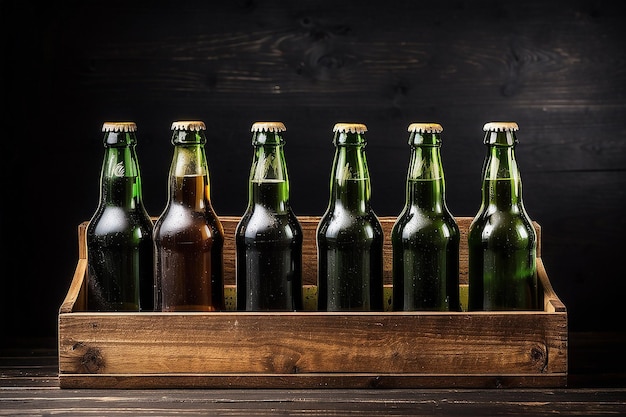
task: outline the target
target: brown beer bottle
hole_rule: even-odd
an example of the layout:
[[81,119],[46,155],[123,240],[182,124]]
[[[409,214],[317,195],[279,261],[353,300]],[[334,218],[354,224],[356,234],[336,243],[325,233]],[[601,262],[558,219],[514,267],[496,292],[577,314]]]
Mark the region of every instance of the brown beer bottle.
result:
[[155,224],[154,235],[155,259],[155,305],[163,311],[217,311],[224,309],[223,270],[223,255],[224,235],[223,228],[211,205],[209,173],[204,146],[206,142],[204,131],[206,127],[202,121],[177,121],[172,124],[174,152],[169,175],[169,194],[166,208]]

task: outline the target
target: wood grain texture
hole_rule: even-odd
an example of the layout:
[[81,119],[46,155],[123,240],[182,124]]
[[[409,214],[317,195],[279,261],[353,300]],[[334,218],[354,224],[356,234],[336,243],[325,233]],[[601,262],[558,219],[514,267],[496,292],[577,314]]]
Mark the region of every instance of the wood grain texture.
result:
[[60,333],[59,379],[62,388],[347,388],[481,387],[486,388],[519,387],[557,387],[567,385],[567,330],[565,315],[523,314],[469,314],[462,317],[436,314],[355,314],[301,313],[265,314],[228,313],[173,316],[169,313],[122,317],[118,313],[106,314],[75,313],[60,318]]
[[289,374],[326,373],[370,373],[393,374],[416,373],[439,374],[533,374],[566,373],[566,322],[563,316],[537,313],[452,315],[446,314],[343,314],[313,313],[251,314],[225,312],[220,314],[200,315],[145,314],[129,316],[85,313],[61,317],[60,373],[102,373],[106,374],[147,373],[265,373]]

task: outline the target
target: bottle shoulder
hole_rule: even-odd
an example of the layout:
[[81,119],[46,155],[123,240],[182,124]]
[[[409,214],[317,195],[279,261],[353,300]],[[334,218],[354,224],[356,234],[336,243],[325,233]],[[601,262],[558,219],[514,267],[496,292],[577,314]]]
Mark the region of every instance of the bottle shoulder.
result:
[[454,223],[456,226],[456,220],[445,203],[442,203],[433,208],[424,208],[414,204],[406,204],[403,209],[396,219],[396,223],[401,222],[416,222],[425,223],[430,222],[435,223],[439,222],[448,223]]
[[122,207],[107,205],[99,207],[99,208],[89,222],[87,228],[87,235],[100,235],[118,233],[136,233],[139,231],[144,235],[152,236],[153,223],[150,217],[142,206],[134,209],[129,209]]
[[320,220],[317,229],[317,235],[321,237],[333,238],[348,237],[361,237],[366,239],[373,238],[378,238],[382,239],[383,233],[382,225],[373,210],[362,213],[352,213],[347,211],[337,210],[328,210]]
[[302,226],[290,207],[284,212],[278,212],[271,210],[259,205],[256,205],[245,212],[238,224],[236,230],[236,235],[251,238],[261,235],[277,235],[286,234],[290,236],[297,236],[302,235]]
[[363,209],[355,210],[351,210],[340,204],[336,204],[328,207],[321,219],[321,222],[363,222],[374,223],[380,225],[380,222],[374,210],[367,206]]
[[179,230],[189,228],[195,228],[202,229],[206,225],[216,230],[222,230],[222,225],[218,217],[211,207],[201,210],[196,210],[186,205],[178,203],[169,203],[154,224],[155,230],[158,228],[172,230]]
[[536,242],[536,232],[531,220],[524,210],[516,212],[504,211],[500,211],[479,213],[471,222],[468,233],[469,242],[487,241],[511,244],[514,242],[529,242],[533,244]]
[[407,238],[416,234],[423,235],[431,235],[452,238],[458,238],[460,231],[457,222],[448,210],[437,212],[418,210],[405,210],[397,218],[392,228],[392,236],[403,237]]
[[532,228],[532,221],[523,206],[515,206],[505,210],[501,210],[494,206],[483,206],[473,219],[470,225],[470,229],[479,227],[483,227],[488,224],[494,227],[508,227],[515,224],[524,224]]

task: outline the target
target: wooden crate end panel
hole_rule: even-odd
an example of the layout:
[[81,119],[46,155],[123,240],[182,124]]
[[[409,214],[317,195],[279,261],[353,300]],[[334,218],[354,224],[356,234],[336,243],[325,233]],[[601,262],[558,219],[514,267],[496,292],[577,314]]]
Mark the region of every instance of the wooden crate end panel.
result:
[[87,259],[86,234],[86,230],[90,221],[84,221],[79,224],[78,229],[78,243],[79,255],[79,259]]
[[537,273],[539,284],[539,288],[543,295],[543,306],[545,311],[552,312],[560,312],[564,313],[567,311],[564,303],[559,298],[553,288],[548,276],[542,259],[537,257]]
[[62,304],[59,309],[59,314],[70,313],[76,309],[74,308],[80,307],[84,308],[86,292],[84,291],[85,275],[87,268],[87,263],[86,259],[79,259],[70,286]]

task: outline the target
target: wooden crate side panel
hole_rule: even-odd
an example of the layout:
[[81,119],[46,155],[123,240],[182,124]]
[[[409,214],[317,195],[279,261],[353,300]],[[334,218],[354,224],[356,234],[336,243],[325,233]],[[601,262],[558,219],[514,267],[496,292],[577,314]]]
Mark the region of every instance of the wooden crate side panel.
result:
[[[317,216],[300,216],[299,220],[303,230],[303,285],[314,285],[317,280],[317,263],[316,230],[321,217]],[[219,218],[223,226],[225,235],[224,254],[224,281],[226,285],[235,285],[235,233],[240,217],[234,216],[224,216]],[[467,240],[468,230],[473,217],[457,217],[456,220],[460,230],[460,248],[459,252],[460,284],[467,284],[468,255]],[[383,228],[385,238],[383,250],[384,266],[384,280],[386,284],[392,284],[392,258],[391,231],[396,219],[395,217],[380,217],[380,221]],[[84,222],[79,225],[79,258],[86,258],[85,232],[88,222]],[[538,223],[533,222],[538,235],[537,244],[537,256],[541,258],[541,228]]]
[[[86,279],[86,259],[80,258],[76,269],[67,295],[60,309],[60,313],[66,313],[74,311],[84,311],[86,304],[86,293],[85,289]],[[541,258],[537,258],[537,264],[539,285],[539,289],[542,293],[542,303],[546,312],[566,312],[566,307],[558,297],[554,291],[549,281],[546,270]],[[302,290],[305,310],[310,311],[316,310],[317,300],[317,288],[315,284],[304,284]],[[227,310],[234,310],[236,305],[236,286],[233,284],[226,284],[224,289],[225,293],[225,304]],[[384,293],[384,301],[385,311],[392,311],[392,288],[391,284],[385,284]],[[465,311],[467,308],[467,303],[468,287],[467,283],[460,283],[461,305]],[[234,268],[232,272],[234,275]]]
[[[302,279],[303,285],[314,285],[317,281],[317,261],[316,230],[321,216],[298,216],[303,230],[303,274]],[[235,285],[236,281],[235,274],[235,233],[240,217],[236,216],[221,216],[220,220],[223,226],[225,238],[224,249],[224,285]],[[459,266],[459,280],[461,284],[468,284],[468,259],[467,236],[472,217],[455,217],[460,231]],[[384,235],[383,262],[384,283],[390,285],[392,281],[392,256],[391,233],[396,217],[384,216],[379,219],[383,228]],[[88,222],[84,222],[79,225],[79,258],[86,258],[85,231]],[[541,257],[541,226],[533,221],[537,235],[537,257]]]
[[519,313],[424,313],[420,314],[386,313],[337,314],[331,313],[199,313],[194,315],[173,313],[147,314],[127,316],[123,313],[96,314],[88,313],[61,314],[60,319],[60,372],[65,373],[324,373],[338,372],[490,374],[494,373],[541,374],[566,371],[566,352],[567,330],[564,315],[529,312]]
[[86,234],[86,230],[89,223],[88,221],[83,221],[85,222],[80,223],[78,227],[78,237],[79,259],[87,259]]
[[549,312],[559,312],[566,313],[566,308],[564,304],[556,294],[548,278],[545,267],[541,258],[537,258],[537,272],[540,288],[543,294],[543,301],[544,311]]

